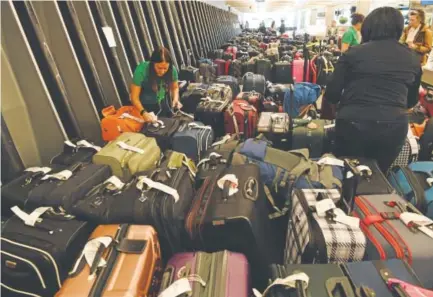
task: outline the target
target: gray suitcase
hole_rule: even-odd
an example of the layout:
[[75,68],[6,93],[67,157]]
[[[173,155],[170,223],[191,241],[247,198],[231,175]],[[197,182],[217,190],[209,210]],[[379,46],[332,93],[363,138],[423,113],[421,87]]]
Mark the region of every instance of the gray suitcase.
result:
[[262,75],[256,74],[249,72],[244,75],[243,80],[243,86],[242,91],[244,92],[248,92],[255,91],[262,94],[263,95],[265,94],[266,86],[266,80],[264,76]]

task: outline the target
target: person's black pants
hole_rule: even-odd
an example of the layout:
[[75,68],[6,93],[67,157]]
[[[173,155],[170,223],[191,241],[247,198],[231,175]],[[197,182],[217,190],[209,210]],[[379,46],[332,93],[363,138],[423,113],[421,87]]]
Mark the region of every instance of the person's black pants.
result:
[[336,124],[336,146],[334,154],[338,157],[343,156],[364,157],[377,160],[379,166],[383,172],[387,171],[400,152],[407,136],[408,130],[408,124],[407,120],[393,121],[354,121],[342,119],[337,119]]

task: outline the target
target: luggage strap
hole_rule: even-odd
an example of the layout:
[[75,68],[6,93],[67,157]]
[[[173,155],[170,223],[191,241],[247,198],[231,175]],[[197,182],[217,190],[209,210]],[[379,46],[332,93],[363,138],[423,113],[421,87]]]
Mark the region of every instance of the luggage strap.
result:
[[128,113],[124,113],[118,118],[123,119],[130,119],[140,123],[144,123],[145,121],[142,119],[134,116]]
[[102,147],[94,145],[90,143],[86,140],[83,139],[83,140],[78,141],[77,143],[77,147],[80,148],[80,147],[91,148],[98,152],[102,149],[100,148]]
[[129,145],[122,141],[118,141],[116,144],[121,148],[125,150],[127,150],[135,152],[140,154],[144,154],[144,150],[140,148],[139,148]]
[[260,293],[257,289],[253,288],[253,292],[255,297],[266,297],[266,295],[272,287],[277,286],[282,286],[288,288],[292,288],[296,289],[299,287],[305,291],[309,284],[309,279],[308,275],[302,272],[297,272],[299,273],[293,274],[283,279],[279,278],[278,278],[274,281],[265,289],[263,293]]
[[211,126],[200,125],[196,123],[192,122],[194,123],[189,123],[188,126],[188,128],[195,129],[205,129],[210,130],[212,129]]
[[[175,202],[177,202],[178,201],[180,197],[177,191],[177,190],[162,183],[158,182],[156,182],[152,180],[146,176],[138,176],[138,181],[136,185],[137,189],[141,191],[141,192],[145,192],[150,190],[152,189],[156,189],[165,193],[173,197]],[[144,188],[145,185],[147,185],[147,188]]]

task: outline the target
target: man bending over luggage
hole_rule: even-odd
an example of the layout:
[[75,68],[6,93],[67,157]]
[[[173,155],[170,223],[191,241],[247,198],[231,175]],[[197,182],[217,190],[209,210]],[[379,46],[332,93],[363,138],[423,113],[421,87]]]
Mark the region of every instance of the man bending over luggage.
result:
[[168,50],[162,47],[155,50],[152,54],[150,61],[145,61],[139,64],[134,72],[133,81],[131,85],[131,100],[133,105],[139,110],[141,115],[147,120],[154,120],[150,113],[151,112],[160,117],[171,117],[173,113],[173,108],[181,109],[182,105],[179,101],[178,75],[178,71],[173,65],[171,56]]
[[422,70],[417,56],[408,48],[398,42],[404,27],[403,15],[396,9],[389,7],[383,7],[375,10],[368,15],[361,30],[363,41],[361,45],[352,48],[342,55],[337,64],[331,80],[328,84],[325,96],[332,103],[339,103],[336,124],[336,156],[344,156],[365,157],[377,160],[382,171],[386,171],[399,154],[408,133],[408,121],[407,110],[417,103]]

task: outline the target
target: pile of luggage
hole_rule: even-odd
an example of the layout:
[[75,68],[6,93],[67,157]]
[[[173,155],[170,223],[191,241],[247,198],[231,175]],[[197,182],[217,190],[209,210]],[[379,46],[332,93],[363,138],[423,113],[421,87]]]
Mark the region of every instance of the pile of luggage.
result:
[[[145,122],[133,107],[105,108],[101,125],[104,145],[76,139],[65,142],[64,149],[45,166],[28,168],[18,177],[2,187],[2,221],[2,294],[22,296],[195,296],[199,297],[300,296],[431,296],[433,287],[433,141],[423,137],[432,131],[433,121],[422,115],[411,127],[406,146],[386,177],[380,170],[376,161],[349,156],[338,159],[331,154],[334,141],[334,123],[320,118],[316,103],[323,89],[310,81],[293,83],[296,57],[282,61],[292,43],[303,47],[299,40],[284,40],[253,33],[245,33],[212,53],[212,59],[204,59],[199,67],[185,70],[189,82],[180,82],[182,109],[175,112],[172,118],[158,118],[158,122]],[[229,76],[232,66],[245,57],[254,62],[254,71]],[[213,73],[203,81],[196,79],[197,70],[200,75]],[[280,62],[289,64],[290,71],[283,71]],[[259,55],[250,57],[255,50]]]

